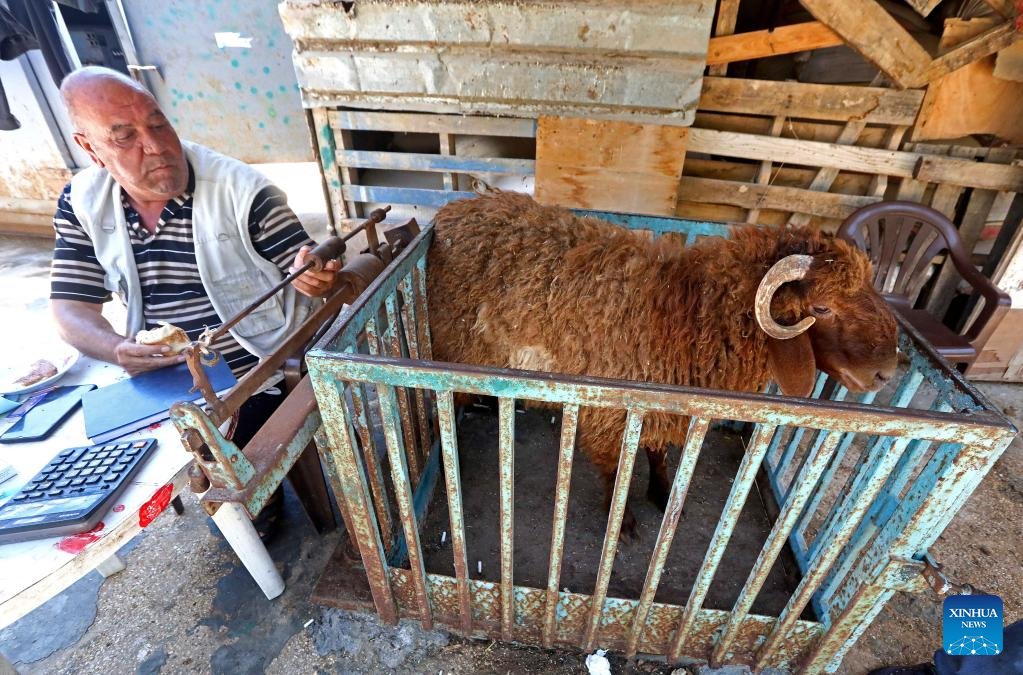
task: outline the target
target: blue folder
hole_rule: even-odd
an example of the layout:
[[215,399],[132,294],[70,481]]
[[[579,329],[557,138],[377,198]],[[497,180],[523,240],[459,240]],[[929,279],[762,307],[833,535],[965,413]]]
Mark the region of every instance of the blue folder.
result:
[[[193,380],[186,363],[147,372],[86,393],[82,401],[86,434],[93,443],[100,444],[127,434],[168,418],[170,406],[177,402],[192,402],[203,398],[198,390],[192,392]],[[214,390],[219,393],[227,390],[236,384],[236,380],[225,360],[221,358],[214,366],[206,367],[207,375]]]

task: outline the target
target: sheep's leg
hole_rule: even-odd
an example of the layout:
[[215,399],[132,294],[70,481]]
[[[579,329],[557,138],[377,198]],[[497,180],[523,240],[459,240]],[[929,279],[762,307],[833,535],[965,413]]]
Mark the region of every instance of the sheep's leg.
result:
[[[637,522],[626,500],[620,533],[620,538],[624,540],[634,540],[638,538],[638,534],[636,528]],[[604,506],[606,511],[610,514],[613,494],[616,479],[617,471],[613,471],[610,473],[603,473],[605,485],[605,493]]]
[[647,495],[648,500],[658,507],[662,512],[666,510],[670,489],[670,484],[668,476],[666,461],[666,448],[657,449],[646,446],[645,450],[649,463],[649,479]]

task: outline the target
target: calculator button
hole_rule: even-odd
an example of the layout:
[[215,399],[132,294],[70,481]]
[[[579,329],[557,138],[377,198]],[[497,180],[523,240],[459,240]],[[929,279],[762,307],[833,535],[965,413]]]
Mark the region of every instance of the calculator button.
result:
[[103,480],[106,482],[114,482],[118,480],[119,476],[118,474],[111,473],[104,476],[103,475]]
[[37,485],[37,489],[42,490],[47,490],[51,488],[52,486],[52,482],[46,481],[48,482],[43,482]]
[[85,480],[84,478],[74,478],[71,482],[72,487],[73,486],[79,486],[83,484]]
[[70,485],[71,481],[66,479],[62,479],[54,483],[54,488],[64,488]]
[[71,479],[76,478],[79,474],[78,470],[74,469],[71,469],[64,474],[64,477],[67,478]]
[[62,490],[58,489],[52,489],[47,492],[47,496],[54,497],[60,496],[62,494]]
[[108,466],[114,463],[117,460],[113,457],[108,457],[103,460],[102,460],[101,464],[104,466]]
[[93,473],[93,469],[89,468],[88,468],[80,470],[78,475],[84,477],[91,475]]
[[88,467],[92,468],[96,467],[100,465],[101,461],[100,459],[96,459],[90,462],[89,461]]
[[124,450],[129,448],[132,445],[129,443],[122,443],[124,444],[119,444],[113,447],[112,449],[120,450]]
[[66,457],[70,455],[74,452],[74,448],[70,448],[72,449],[66,449],[59,453],[57,457]]
[[89,476],[91,477],[87,478],[85,482],[90,485],[97,483],[100,481],[100,475],[96,474],[98,475]]
[[132,447],[140,449],[146,446],[148,442],[146,441],[138,441],[134,443]]
[[27,497],[32,499],[39,498],[43,496],[43,493],[38,491],[28,492]]
[[24,500],[28,498],[28,494],[26,493],[19,493],[10,501],[20,501]]
[[113,471],[114,470],[118,472],[122,472],[126,470],[130,465],[130,463],[128,462],[124,462],[113,467]]

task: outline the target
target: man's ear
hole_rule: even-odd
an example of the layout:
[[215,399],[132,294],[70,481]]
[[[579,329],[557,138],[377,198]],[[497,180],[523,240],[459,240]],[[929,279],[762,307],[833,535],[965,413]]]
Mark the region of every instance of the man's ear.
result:
[[93,163],[101,168],[105,165],[96,154],[90,143],[84,134],[78,133],[77,132],[73,134],[73,138],[76,144],[84,151],[88,154]]
[[812,393],[816,378],[816,363],[808,334],[804,333],[794,338],[783,340],[768,338],[767,344],[768,352],[768,366],[773,377],[784,395],[806,397]]

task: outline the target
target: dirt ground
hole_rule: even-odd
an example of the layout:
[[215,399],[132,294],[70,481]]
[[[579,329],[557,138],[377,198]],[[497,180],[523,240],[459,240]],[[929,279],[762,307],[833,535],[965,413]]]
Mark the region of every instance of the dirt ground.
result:
[[[407,621],[395,628],[379,626],[373,619],[318,607],[309,601],[310,592],[339,538],[338,534],[318,538],[293,499],[289,499],[286,534],[270,548],[288,584],[285,594],[271,603],[264,599],[191,495],[187,493],[185,516],[163,515],[123,552],[128,569],[105,580],[94,572],[22,620],[0,631],[0,650],[21,673],[440,673],[585,673],[584,654],[458,640],[443,634],[425,634]],[[1003,597],[1006,625],[1023,617],[1023,443],[1017,438],[931,550],[952,578]],[[859,675],[880,666],[923,662],[939,647],[941,599],[932,595],[896,595],[846,658],[839,673]],[[27,331],[45,323],[49,241],[9,238],[0,242],[0,311]],[[1020,427],[1023,423],[1023,385],[982,384],[978,387]],[[611,654],[613,673],[671,673],[672,669],[656,663],[631,663]],[[640,460],[635,480],[641,484],[645,467]],[[641,489],[632,503],[643,503]],[[485,569],[496,569],[496,557]]]

